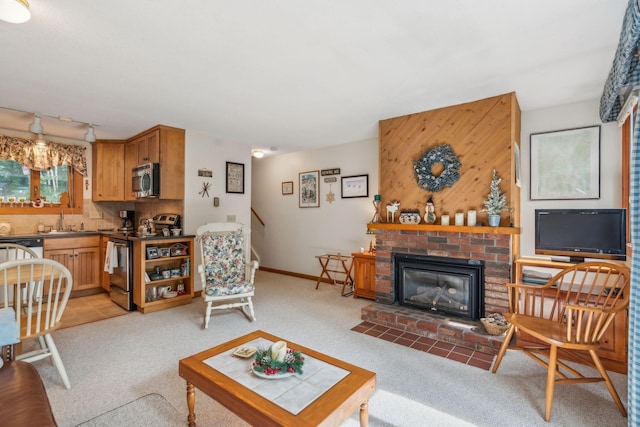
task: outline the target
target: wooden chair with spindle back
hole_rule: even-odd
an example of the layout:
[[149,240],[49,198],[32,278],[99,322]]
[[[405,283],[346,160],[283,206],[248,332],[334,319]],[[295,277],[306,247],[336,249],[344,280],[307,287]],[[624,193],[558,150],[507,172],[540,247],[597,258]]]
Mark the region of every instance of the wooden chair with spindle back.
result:
[[[626,417],[626,411],[597,353],[601,339],[617,314],[628,308],[630,292],[630,271],[625,265],[605,262],[584,262],[566,268],[558,273],[544,285],[508,284],[510,311],[504,315],[510,323],[492,370],[493,374],[497,371],[507,349],[520,350],[547,368],[547,377],[544,420],[550,421],[555,384],[568,384],[603,381],[622,415]],[[573,360],[578,360],[595,368],[601,376],[587,377],[560,359],[559,354]],[[527,341],[520,345],[511,343],[515,331],[519,331],[517,341]]]

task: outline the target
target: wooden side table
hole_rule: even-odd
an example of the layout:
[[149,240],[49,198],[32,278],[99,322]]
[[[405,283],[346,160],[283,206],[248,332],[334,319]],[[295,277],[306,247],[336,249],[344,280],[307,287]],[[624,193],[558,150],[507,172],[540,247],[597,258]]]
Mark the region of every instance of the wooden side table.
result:
[[374,300],[376,299],[375,288],[375,253],[365,252],[361,253],[358,252],[352,253],[353,259],[354,293],[354,297],[360,297]]

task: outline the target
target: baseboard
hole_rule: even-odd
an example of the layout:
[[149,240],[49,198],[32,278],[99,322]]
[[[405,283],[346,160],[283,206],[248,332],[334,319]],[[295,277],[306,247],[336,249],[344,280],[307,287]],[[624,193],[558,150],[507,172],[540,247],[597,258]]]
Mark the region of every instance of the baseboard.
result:
[[[318,276],[288,271],[284,270],[276,269],[268,267],[260,266],[259,270],[280,274],[301,278],[318,282]],[[333,284],[333,282],[326,278],[319,279],[320,282]]]

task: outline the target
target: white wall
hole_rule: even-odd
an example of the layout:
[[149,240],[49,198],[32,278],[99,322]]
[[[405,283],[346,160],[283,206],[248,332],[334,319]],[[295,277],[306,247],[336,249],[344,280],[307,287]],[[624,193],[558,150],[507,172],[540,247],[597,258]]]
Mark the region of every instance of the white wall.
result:
[[[621,160],[622,156],[621,141],[621,130],[616,123],[601,123],[599,116],[599,99],[584,102],[525,112],[522,113],[521,128],[522,183],[521,200],[521,256],[534,256],[534,209],[565,208],[617,208],[621,206]],[[530,134],[535,133],[589,126],[601,125],[600,154],[600,199],[578,200],[539,200],[531,201],[529,188],[530,178]]]
[[[265,223],[265,227],[252,219],[252,242],[260,258],[260,264],[267,267],[301,274],[318,275],[321,269],[315,256],[335,252],[349,254],[369,245],[372,235],[366,234],[366,225],[373,217],[373,196],[378,190],[378,139],[372,139],[315,150],[267,157],[253,160],[252,197],[252,206]],[[299,208],[299,189],[298,180],[300,172],[328,169],[341,168],[336,183],[328,184],[320,176],[320,208]],[[341,199],[340,177],[369,174],[369,197]],[[294,195],[281,195],[281,185],[283,181],[294,181]],[[335,196],[335,202],[327,202],[327,194],[331,191]]]
[[[187,130],[185,137],[186,144],[185,155],[185,188],[183,233],[188,234],[195,234],[196,229],[201,225],[210,222],[227,222],[227,216],[235,215],[237,222],[249,224],[251,220],[251,196],[252,192],[251,179],[251,150],[250,146],[228,143],[223,143],[212,137],[201,133]],[[244,194],[226,194],[226,161],[245,164],[245,185]],[[195,265],[192,272],[196,277],[195,291],[202,289],[196,267],[200,262],[200,249],[196,241]],[[198,169],[210,169],[213,173],[213,178],[198,177]],[[199,194],[203,187],[203,183],[210,183],[209,197]],[[220,197],[219,207],[213,207],[213,197]]]

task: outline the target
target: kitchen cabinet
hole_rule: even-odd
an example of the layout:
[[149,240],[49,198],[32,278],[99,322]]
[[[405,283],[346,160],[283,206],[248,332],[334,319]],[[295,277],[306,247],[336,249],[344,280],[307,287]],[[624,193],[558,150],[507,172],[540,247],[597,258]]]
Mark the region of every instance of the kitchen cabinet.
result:
[[158,125],[127,140],[127,153],[137,153],[136,157],[138,164],[151,163],[159,163],[160,169],[160,199],[184,200],[185,142],[185,130],[162,125]]
[[[163,238],[148,240],[138,240],[133,242],[134,272],[134,302],[140,312],[147,313],[157,311],[177,306],[191,303],[194,293],[193,270],[194,236],[180,236],[173,238]],[[184,287],[184,294],[169,298],[159,297],[158,292],[160,287],[169,287],[171,291],[177,291],[180,284]],[[156,271],[170,271],[178,269],[179,273],[168,278],[153,280]]]
[[[627,355],[628,314],[626,309],[614,318],[612,326],[609,327],[601,339],[601,345],[597,351],[597,353],[606,369],[626,374],[627,370]],[[552,261],[550,259],[538,258],[517,258],[514,263],[514,279],[515,283],[524,283],[523,278],[523,270],[528,269],[555,274],[562,269],[574,265],[573,263]],[[535,338],[518,333],[518,339],[526,341],[535,341]]]
[[153,163],[160,163],[160,130],[157,129],[146,133],[141,137],[134,139],[137,147],[137,154],[138,164]]
[[100,253],[100,235],[62,238],[44,238],[43,257],[55,260],[66,266],[71,273],[73,280],[73,284],[72,291],[84,291],[89,289],[100,288],[101,284]]
[[92,201],[124,201],[125,177],[131,175],[130,170],[128,175],[125,174],[125,146],[124,141],[108,140],[98,140],[92,146]]
[[354,297],[358,297],[376,300],[375,289],[375,253],[363,252],[365,253],[352,253],[353,259],[354,290]]

